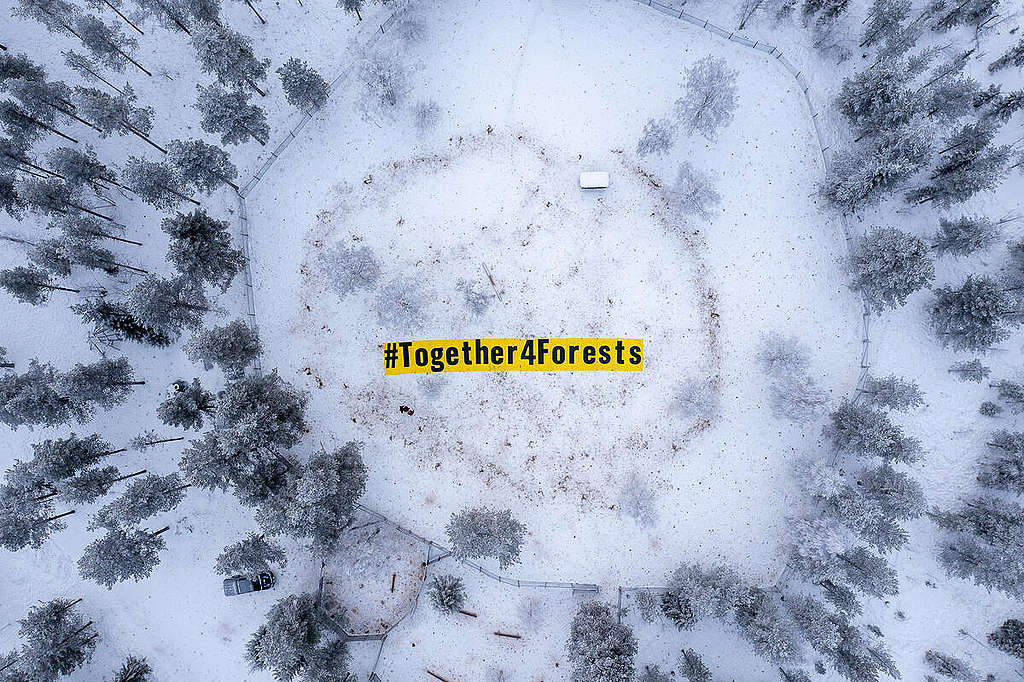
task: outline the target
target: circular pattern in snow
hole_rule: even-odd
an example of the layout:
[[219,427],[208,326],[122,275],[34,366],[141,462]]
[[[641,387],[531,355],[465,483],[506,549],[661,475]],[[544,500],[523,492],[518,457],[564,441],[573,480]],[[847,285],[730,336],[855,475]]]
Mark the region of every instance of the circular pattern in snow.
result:
[[[316,341],[308,364],[346,421],[351,419],[367,442],[371,470],[398,482],[425,475],[464,489],[466,502],[508,505],[512,496],[536,502],[557,499],[585,509],[615,506],[622,483],[633,470],[652,475],[687,439],[708,426],[709,408],[689,402],[680,410],[678,395],[697,393],[716,403],[718,366],[716,301],[697,256],[702,238],[669,219],[670,210],[657,182],[615,150],[587,161],[516,134],[491,133],[452,139],[445,149],[373,168],[361,183],[339,187],[337,201],[318,215],[318,223],[306,237],[304,312],[295,331]],[[384,377],[379,344],[400,339],[535,337],[643,337],[646,343],[644,372],[462,373]],[[594,168],[611,170],[611,187],[602,191],[580,191],[577,173]]]

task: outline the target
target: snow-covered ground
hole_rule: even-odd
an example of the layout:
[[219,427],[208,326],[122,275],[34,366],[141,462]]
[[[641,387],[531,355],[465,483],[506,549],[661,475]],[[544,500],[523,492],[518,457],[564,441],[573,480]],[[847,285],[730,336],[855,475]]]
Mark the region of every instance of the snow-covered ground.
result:
[[[283,1],[259,7],[269,21],[262,27],[241,2],[224,7],[226,23],[251,35],[275,64],[296,55],[331,77],[361,64],[364,45],[398,55],[409,71],[407,102],[435,100],[442,110],[438,127],[421,134],[404,106],[393,112],[372,105],[357,76],[346,79],[247,199],[257,314],[266,349],[263,364],[310,391],[312,435],[297,452],[361,439],[370,475],[365,504],[441,543],[451,513],[477,503],[511,508],[530,530],[521,563],[507,573],[529,579],[595,582],[613,603],[618,585],[659,585],[680,560],[727,561],[754,583],[773,585],[783,570],[786,520],[803,502],[790,473],[795,459],[820,449],[821,421],[797,424],[774,417],[754,355],[764,332],[794,333],[811,348],[812,376],[834,403],[850,393],[860,369],[860,299],[847,288],[841,225],[814,192],[825,171],[802,91],[776,60],[626,0],[423,2],[421,37],[372,33],[390,9],[369,7],[362,26],[329,3]],[[0,554],[0,652],[15,645],[17,621],[32,603],[59,595],[79,598],[104,637],[93,663],[68,679],[99,680],[128,652],[149,656],[161,679],[270,680],[245,668],[243,646],[273,600],[266,595],[225,599],[211,565],[222,547],[256,525],[231,496],[190,490],[185,503],[153,524],[170,526],[167,550],[151,580],[106,589],[81,581],[74,563],[92,538],[84,508],[41,549]],[[524,680],[568,680],[564,643],[579,594],[505,586],[447,558],[426,573],[453,572],[466,579],[470,616],[441,617],[420,597],[416,610],[389,635],[377,663],[377,642],[353,644],[353,670],[362,676],[374,667],[386,682],[427,679],[427,669],[455,682],[482,680],[492,667]],[[931,504],[946,508],[974,487],[976,456],[995,424],[978,420],[977,404],[992,397],[987,385],[963,384],[946,371],[957,357],[939,348],[926,324],[927,293],[919,293],[903,308],[871,321],[873,372],[914,377],[927,395],[925,408],[899,419],[929,452],[912,470]],[[880,626],[905,680],[922,678],[926,648],[949,650],[1002,679],[1014,679],[1012,660],[982,643],[987,632],[1019,611],[1019,603],[947,576],[935,561],[936,528],[925,518],[910,524],[910,546],[891,557],[900,575],[900,596],[867,604],[866,622]],[[384,377],[377,345],[401,338],[466,338],[492,336],[643,336],[647,353],[644,373],[460,374],[447,377]],[[638,158],[634,147],[646,120],[667,115],[683,90],[685,69],[707,54],[722,57],[738,74],[739,104],[735,118],[714,142],[682,134],[667,156]],[[155,66],[152,80],[128,73],[142,100],[156,108],[155,140],[201,135],[192,103],[197,75],[188,44],[155,26],[141,40],[140,62]],[[85,342],[87,331],[57,298],[44,308],[25,306],[0,296],[1,343],[20,367],[36,356],[64,368],[97,358]],[[629,610],[641,646],[637,662],[671,668],[681,647],[698,648],[718,679],[775,679],[777,672],[715,622],[681,634],[666,623],[647,624]],[[153,350],[125,344],[123,350],[146,382],[123,408],[76,429],[121,444],[156,424],[154,408],[171,379],[196,376],[218,389],[218,376],[188,362],[178,348]],[[861,57],[837,65],[800,29],[755,18],[745,32],[780,46],[805,73],[820,108]],[[709,220],[676,217],[666,195],[682,160],[713,174],[722,202]],[[154,209],[126,198],[114,212],[146,246],[116,248],[130,263],[161,272],[166,244]],[[331,286],[330,253],[340,245],[370,247],[382,267],[376,285],[341,298]],[[424,290],[423,319],[416,328],[393,328],[378,321],[380,290],[395,278],[414,278]],[[271,117],[271,144],[231,148],[245,180],[298,120],[273,77],[264,105]],[[58,53],[74,45],[13,18],[5,43],[71,80]],[[676,409],[676,394],[689,379],[710,382],[722,405],[706,429]],[[655,489],[657,520],[644,528],[617,510],[620,488],[633,473]],[[293,542],[274,598],[317,587],[320,565]],[[931,212],[895,213],[889,203],[855,223],[856,230],[893,222],[924,237],[938,218]],[[181,442],[119,456],[123,470],[174,471]],[[939,261],[937,285],[1003,264],[1001,245],[970,259]],[[68,429],[24,429],[3,434],[0,468],[28,457],[28,445]],[[1020,209],[1021,179],[1015,175],[999,193],[974,200],[964,208],[996,216]],[[986,358],[995,378],[1019,378],[1019,333]],[[111,163],[151,151],[135,138],[92,139]],[[733,3],[693,2],[686,8],[732,29],[738,11]],[[593,168],[611,171],[611,188],[597,195],[579,192],[576,174]],[[482,315],[466,310],[459,279],[495,297]],[[238,219],[234,194],[222,190],[203,202],[218,218]],[[226,322],[246,310],[241,284],[218,299]],[[416,575],[412,544],[405,536],[391,554],[409,577]],[[989,56],[1008,45],[1013,21],[985,40]],[[387,569],[370,553],[360,558],[378,589]],[[23,248],[0,240],[0,260],[22,263]],[[826,140],[844,139],[841,124],[826,114]],[[351,606],[374,613],[382,597],[375,592]],[[847,20],[853,33],[867,8],[859,3]],[[31,234],[3,217],[4,234]],[[969,68],[983,75],[984,58]]]

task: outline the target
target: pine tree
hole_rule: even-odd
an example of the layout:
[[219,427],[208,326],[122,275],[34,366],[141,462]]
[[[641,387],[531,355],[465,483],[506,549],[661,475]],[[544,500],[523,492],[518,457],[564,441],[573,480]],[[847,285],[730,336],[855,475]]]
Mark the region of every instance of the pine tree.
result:
[[464,584],[461,578],[453,575],[439,575],[433,577],[428,590],[428,596],[433,607],[446,616],[461,610],[465,604],[466,594]]
[[968,255],[988,248],[1000,238],[1000,231],[997,223],[987,218],[978,216],[963,216],[956,220],[940,218],[940,229],[932,239],[933,248],[937,250],[940,256],[950,254],[957,257]]
[[[673,682],[669,674],[661,671],[659,665],[649,666],[644,665],[644,670],[636,677],[636,682]],[[710,682],[711,677],[703,678],[697,677],[698,682]],[[697,652],[691,652],[695,657]],[[684,654],[688,652],[684,649]]]
[[844,80],[835,103],[840,112],[862,136],[875,135],[881,132],[897,129],[909,123],[924,107],[924,102],[920,94],[912,85],[913,80],[926,68],[928,62],[894,58],[880,61]]
[[74,409],[79,413],[78,420],[83,422],[91,416],[94,404],[104,409],[109,410],[125,401],[135,386],[146,382],[135,380],[133,371],[126,357],[122,357],[115,360],[103,359],[91,364],[77,364],[70,370],[59,377],[57,390],[71,401]]
[[822,653],[836,650],[841,640],[840,629],[837,623],[842,617],[829,610],[823,602],[810,595],[787,596],[788,611],[795,625],[814,650]]
[[1017,504],[994,496],[978,496],[965,501],[960,509],[954,512],[937,512],[930,515],[935,524],[954,533],[942,543],[938,558],[949,575],[962,578],[972,578],[977,585],[998,589],[1015,598],[1024,597],[1024,565],[1021,561],[1019,548],[1024,542],[1024,510]]
[[912,2],[908,0],[873,0],[866,27],[859,47],[867,47],[885,41],[898,32],[909,15],[912,8]]
[[75,607],[80,600],[58,598],[30,608],[25,618],[19,620],[19,636],[24,643],[21,650],[4,672],[4,679],[19,682],[23,680],[56,680],[60,677],[70,674],[90,661],[96,648],[99,634],[90,632],[93,621],[87,621]]
[[216,76],[219,83],[234,88],[251,87],[262,96],[266,94],[256,84],[265,79],[270,63],[269,59],[259,60],[255,57],[251,42],[248,38],[217,23],[209,22],[201,22],[194,29],[191,37],[200,66],[204,72]]
[[249,95],[239,90],[228,91],[216,84],[204,88],[198,85],[199,95],[195,106],[202,115],[201,126],[205,132],[221,134],[222,144],[239,144],[251,138],[256,140],[261,146],[265,146],[269,131],[266,114],[262,109],[249,103]]
[[987,638],[989,643],[1005,653],[1024,660],[1024,622],[1013,618],[1007,620],[995,631],[989,634]]
[[[942,14],[932,27],[936,31],[948,31],[960,25],[971,25],[978,26],[992,15],[999,0],[962,0],[961,2],[953,3],[950,9]],[[943,2],[939,7],[945,7]]]
[[257,329],[242,320],[236,320],[226,325],[210,327],[197,333],[184,347],[187,357],[194,362],[200,361],[218,366],[232,379],[240,378],[248,367],[263,353]]
[[617,622],[609,606],[599,601],[587,601],[580,604],[572,621],[567,648],[567,657],[572,665],[571,678],[573,682],[619,682],[633,678],[635,673],[634,660],[638,647],[637,642],[630,627]]
[[903,547],[909,540],[909,534],[894,518],[887,516],[879,503],[850,486],[846,486],[838,493],[825,500],[824,511],[826,515],[842,524],[873,547],[884,553]]
[[112,682],[153,682],[152,674],[153,674],[152,668],[144,657],[137,657],[129,655],[115,673]]
[[525,539],[526,527],[521,523],[512,517],[511,510],[501,510],[485,508],[467,508],[453,515],[445,531],[452,546],[452,555],[459,559],[477,559],[491,557],[497,558],[500,568],[504,569],[518,561],[522,545]]
[[225,293],[231,282],[246,263],[242,251],[231,248],[230,223],[211,218],[201,207],[188,214],[179,213],[162,221],[161,229],[170,236],[168,258],[181,276],[209,283],[217,286]]
[[96,270],[101,270],[112,275],[118,274],[120,266],[115,261],[116,256],[108,250],[96,246],[89,241],[75,239],[64,237],[37,242],[29,252],[29,258],[33,264],[58,276],[67,277],[71,275],[73,266],[77,265]]
[[1024,39],[1021,39],[993,62],[989,64],[988,69],[989,73],[994,73],[1011,65],[1018,67],[1024,67]]
[[70,505],[85,504],[91,504],[108,493],[113,485],[122,478],[118,469],[113,466],[87,468],[62,482],[58,496],[60,500]]
[[978,480],[984,487],[1003,490],[1017,494],[1024,494],[1024,433],[1001,430],[992,434],[987,443],[989,449],[982,455]]
[[105,457],[116,452],[111,444],[101,438],[100,434],[92,434],[81,438],[72,432],[68,437],[46,440],[32,445],[33,452],[32,469],[44,480],[52,484],[70,478],[83,470],[101,462]]
[[839,152],[833,161],[832,167],[822,187],[822,193],[832,204],[847,211],[855,212],[878,203],[887,192],[891,192],[913,176],[927,164],[931,155],[931,140],[929,130],[919,125],[909,124],[881,132],[877,146],[872,145]]
[[787,669],[779,667],[780,677],[784,682],[811,682],[810,676],[804,670],[795,668]]
[[893,228],[876,228],[855,243],[851,255],[851,270],[853,274],[853,287],[863,292],[869,304],[879,313],[887,308],[896,308],[905,304],[908,296],[929,284],[934,278],[934,266],[928,255],[928,250],[922,240]]
[[836,565],[845,581],[853,589],[863,594],[879,599],[898,594],[898,580],[896,572],[885,559],[872,553],[865,547],[857,547],[838,555],[839,560]]
[[109,137],[113,133],[120,135],[133,134],[163,153],[164,149],[150,140],[148,135],[152,129],[154,112],[151,107],[135,107],[136,97],[131,87],[126,84],[122,94],[116,96],[91,88],[77,87],[75,91],[75,100],[77,111],[97,129],[101,138]]
[[183,483],[177,472],[162,476],[150,474],[131,483],[122,495],[98,510],[89,524],[89,529],[104,528],[108,530],[127,529],[159,513],[171,511],[182,501],[187,485]]
[[319,108],[325,103],[330,93],[330,86],[318,72],[310,67],[306,62],[293,57],[287,60],[281,67],[277,69],[287,101],[293,106],[306,111]]
[[220,555],[216,559],[215,569],[218,574],[229,576],[239,574],[245,576],[256,576],[261,573],[271,571],[273,565],[285,566],[287,562],[285,551],[276,543],[267,539],[264,534],[250,533],[237,543],[226,546]]
[[159,552],[166,548],[166,543],[160,536],[167,528],[152,532],[137,529],[127,530],[118,528],[108,530],[106,535],[88,545],[78,563],[79,572],[84,579],[91,580],[110,589],[116,584],[130,578],[137,582],[150,576],[160,561]]
[[760,587],[751,587],[742,595],[735,608],[734,618],[741,634],[751,643],[756,654],[773,663],[782,663],[799,658],[800,646],[796,638],[793,625],[770,592]]
[[61,176],[63,180],[73,187],[80,188],[88,184],[97,184],[104,182],[115,184],[116,177],[114,173],[98,160],[95,150],[87,144],[83,149],[68,147],[60,147],[52,150],[46,154],[48,168]]
[[860,493],[878,504],[887,516],[901,520],[910,520],[920,517],[927,509],[925,498],[920,485],[906,473],[896,470],[887,462],[876,468],[862,470],[857,477]]
[[1024,108],[1024,90],[1016,90],[1005,95],[1001,95],[993,98],[982,112],[981,117],[982,121],[993,121],[1004,124],[1010,120],[1014,113]]
[[909,463],[918,460],[922,454],[919,442],[911,437],[904,436],[901,429],[893,423],[887,414],[869,406],[855,404],[845,398],[838,408],[831,414],[829,423],[825,427],[824,434],[836,450],[864,457],[878,457],[888,461]]
[[350,13],[355,13],[359,21],[362,21],[361,13],[365,0],[338,0],[338,7],[339,7]]
[[105,78],[101,73],[101,67],[88,57],[72,50],[61,52],[65,59],[67,66],[84,78],[88,80],[100,82],[108,87],[113,91],[119,94],[123,94],[123,91]]
[[174,171],[181,186],[198,192],[209,193],[224,183],[238,191],[238,186],[232,182],[238,175],[236,167],[231,163],[229,155],[223,150],[216,146],[197,139],[189,140],[173,140],[167,146],[168,151],[165,161]]
[[246,658],[253,670],[268,670],[278,679],[289,680],[301,675],[306,679],[315,679],[315,673],[329,661],[340,667],[334,673],[343,677],[347,670],[347,655],[343,640],[322,643],[328,624],[313,595],[305,593],[297,595],[291,595],[275,603],[268,613],[266,622],[253,634],[246,647]]
[[275,370],[267,375],[251,375],[239,381],[230,383],[220,397],[217,416],[221,429],[220,435],[223,446],[230,452],[276,447],[289,448],[295,445],[306,431],[305,413],[309,396],[282,380]]
[[129,340],[157,347],[169,346],[173,340],[168,332],[134,316],[126,304],[110,302],[101,298],[88,300],[71,308],[86,322],[94,324],[99,329],[109,331]]
[[894,375],[881,378],[868,376],[864,384],[862,391],[867,397],[872,406],[880,408],[905,412],[924,404],[923,395],[917,383],[912,380],[903,379]]
[[928,650],[925,654],[925,660],[931,669],[944,676],[964,682],[981,682],[981,676],[963,660],[934,650]]
[[972,275],[957,289],[942,287],[935,290],[936,297],[929,310],[932,325],[942,345],[958,350],[983,350],[1008,338],[1010,334],[1009,325],[1015,326],[1019,323],[1015,318],[1006,316],[1013,312],[1010,297],[993,280],[986,276],[976,277]]
[[709,55],[697,62],[687,70],[686,95],[675,103],[675,114],[678,120],[691,134],[696,130],[708,139],[714,139],[719,129],[731,122],[737,103],[736,72],[728,68],[725,61]]
[[33,305],[39,305],[47,301],[51,292],[60,291],[78,294],[79,290],[55,285],[47,272],[39,268],[20,266],[0,271],[0,286],[21,302]]
[[[17,551],[26,547],[39,548],[52,533],[67,529],[67,524],[61,519],[73,513],[74,510],[58,514],[54,513],[49,490],[31,471],[31,467],[17,462],[7,473],[7,481],[0,489],[0,546],[11,551]],[[19,480],[11,482],[12,472]]]
[[198,205],[198,202],[184,194],[184,189],[179,182],[178,177],[167,163],[150,161],[136,157],[130,156],[122,170],[125,184],[143,201],[160,210],[174,208],[184,200]]
[[817,15],[816,24],[820,27],[825,27],[835,22],[847,9],[850,0],[804,0],[802,12],[805,17]]
[[139,45],[134,38],[124,36],[121,28],[117,23],[108,25],[92,15],[80,13],[76,18],[74,26],[79,38],[95,60],[119,73],[123,72],[127,64],[131,64],[149,76],[153,75],[131,56]]
[[155,276],[149,276],[130,291],[124,305],[127,312],[136,320],[141,322],[146,326],[163,332],[168,336],[176,338],[186,329],[193,330],[200,328],[203,315],[211,309],[210,305],[200,284],[185,277],[178,277],[171,279],[162,279]]
[[[712,678],[710,670],[703,662],[698,653],[692,649],[682,649],[678,663],[679,672],[680,676],[689,682],[711,682]],[[666,676],[666,682],[670,679]]]
[[990,373],[990,368],[982,364],[981,360],[976,358],[971,360],[958,362],[951,366],[948,372],[953,373],[962,381],[969,381],[979,383],[988,377]]
[[733,569],[723,565],[717,565],[707,568],[694,564],[683,563],[673,572],[669,579],[667,589],[662,595],[661,605],[663,614],[668,618],[681,630],[688,630],[701,621],[707,618],[723,618],[730,613],[744,588],[738,575]]
[[991,385],[997,389],[999,401],[1005,402],[1013,414],[1019,414],[1024,411],[1024,385],[1007,380],[1002,380]]
[[59,375],[53,367],[33,359],[30,363],[27,371],[23,373],[6,372],[0,375],[0,421],[15,430],[22,425],[60,426],[69,422],[79,414],[70,400],[56,390]]
[[194,378],[191,383],[180,379],[173,382],[172,387],[164,401],[157,407],[157,417],[166,425],[189,429],[201,430],[204,422],[204,417],[214,413],[214,397],[212,393],[203,389],[198,378]]
[[310,458],[306,464],[292,469],[283,490],[267,500],[257,513],[257,520],[265,530],[273,534],[283,533],[296,538],[309,538],[311,551],[318,557],[327,557],[335,550],[344,531],[352,520],[357,502],[365,487],[367,471],[360,454],[361,443],[350,442],[333,452],[321,451]]
[[997,130],[991,122],[978,121],[963,126],[955,131],[945,142],[944,148],[939,152],[940,160],[929,177],[930,183],[910,191],[906,196],[907,201],[913,203],[924,203],[932,201],[947,209],[953,204],[965,201],[981,191],[994,191],[1002,181],[1005,176],[1012,149],[1009,145],[990,146]]

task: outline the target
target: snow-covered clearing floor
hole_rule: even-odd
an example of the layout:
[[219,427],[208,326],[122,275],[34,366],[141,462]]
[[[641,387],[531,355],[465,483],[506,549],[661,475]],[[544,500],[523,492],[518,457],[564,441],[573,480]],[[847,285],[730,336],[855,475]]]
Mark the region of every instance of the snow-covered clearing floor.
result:
[[[434,98],[444,110],[438,130],[420,138],[406,113],[368,109],[357,90],[338,93],[331,110],[308,126],[250,199],[258,314],[273,364],[314,392],[315,429],[325,438],[366,440],[371,477],[366,500],[428,536],[440,537],[451,513],[470,503],[513,507],[530,530],[520,577],[632,584],[659,579],[681,559],[728,559],[759,580],[773,581],[781,570],[777,548],[791,489],[788,476],[789,455],[817,439],[818,426],[801,429],[771,417],[753,353],[763,331],[798,329],[815,352],[813,373],[820,384],[842,396],[854,383],[859,357],[859,309],[837,261],[844,248],[838,227],[812,196],[822,165],[802,95],[777,63],[628,3],[598,1],[581,3],[534,2],[527,8],[495,2],[445,3],[426,13],[426,40],[401,49],[413,77],[409,101]],[[411,377],[383,378],[376,345],[386,340],[515,335],[605,335],[643,335],[649,361],[642,375],[467,375],[444,377],[437,389]],[[736,118],[715,143],[683,135],[666,157],[639,159],[633,150],[645,120],[666,115],[682,90],[685,68],[708,53],[724,57],[739,74],[740,103]],[[684,159],[713,174],[724,201],[710,221],[665,219],[662,192],[638,182],[638,168],[665,188]],[[338,242],[372,247],[383,268],[376,288],[340,299],[330,292],[318,254]],[[398,276],[416,279],[427,294],[426,319],[417,330],[389,329],[378,324],[373,301],[385,284]],[[723,413],[701,434],[671,409],[676,387],[691,378],[718,384]],[[657,524],[645,530],[613,509],[623,478],[634,469],[659,495]],[[475,319],[460,304],[459,277],[491,290],[481,266],[487,264],[504,294]],[[580,196],[575,174],[595,167],[612,171],[612,185],[602,197]],[[385,35],[376,49],[395,49]]]

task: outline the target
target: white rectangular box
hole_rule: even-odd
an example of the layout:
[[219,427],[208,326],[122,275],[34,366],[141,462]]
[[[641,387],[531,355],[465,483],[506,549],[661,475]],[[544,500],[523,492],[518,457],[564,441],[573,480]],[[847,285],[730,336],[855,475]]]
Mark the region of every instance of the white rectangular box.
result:
[[583,189],[607,188],[609,183],[609,173],[601,171],[588,171],[586,172],[581,172],[579,177],[580,187]]

